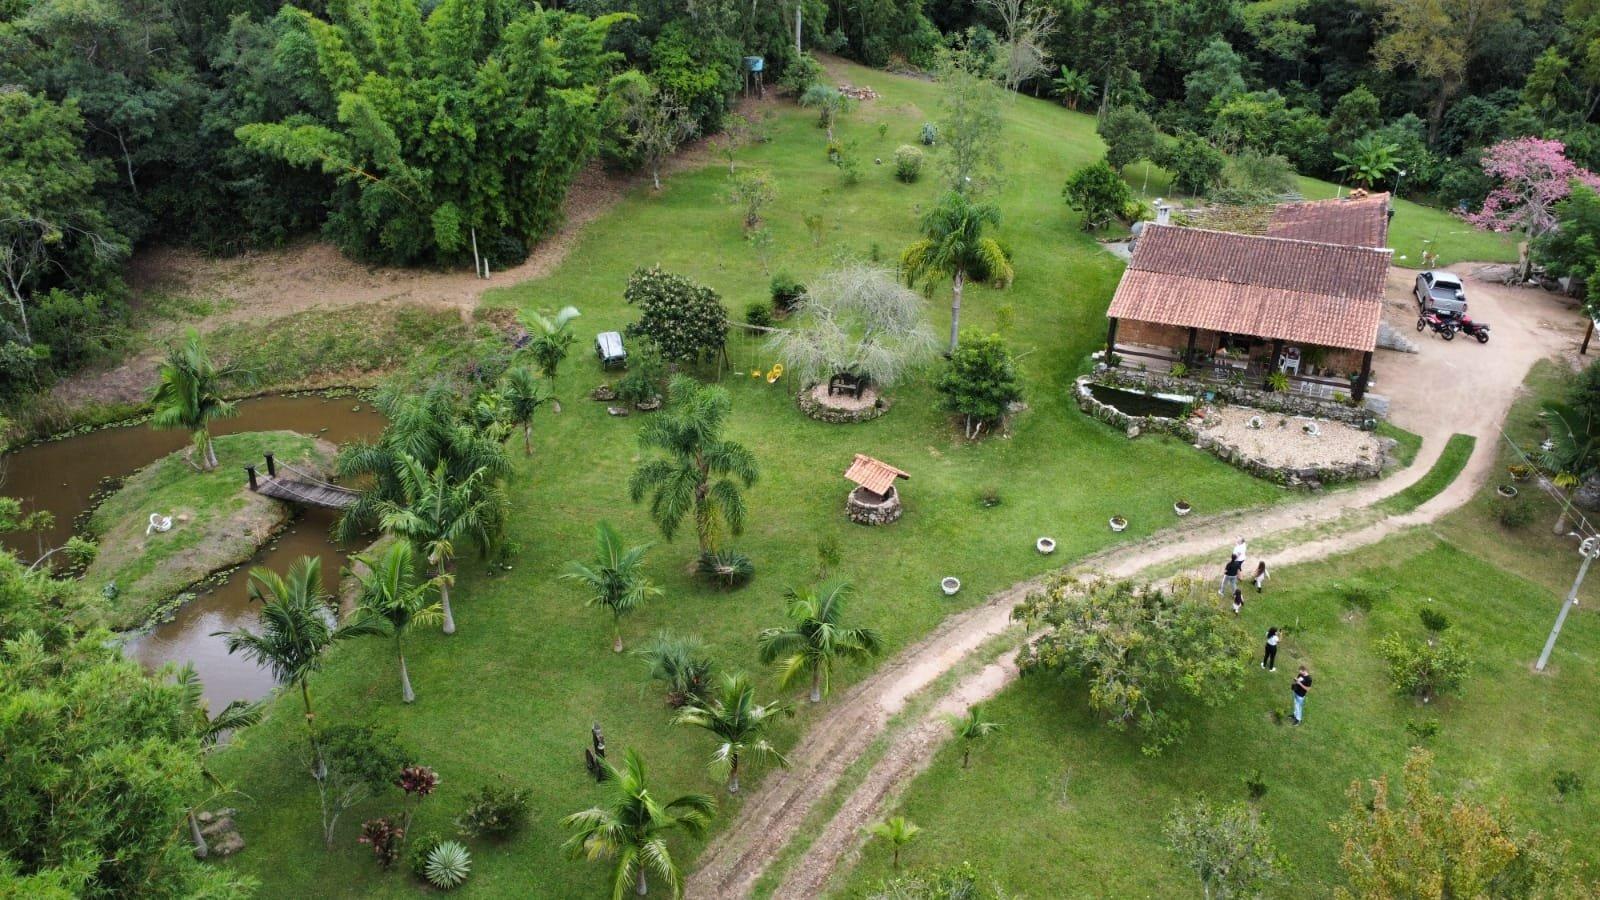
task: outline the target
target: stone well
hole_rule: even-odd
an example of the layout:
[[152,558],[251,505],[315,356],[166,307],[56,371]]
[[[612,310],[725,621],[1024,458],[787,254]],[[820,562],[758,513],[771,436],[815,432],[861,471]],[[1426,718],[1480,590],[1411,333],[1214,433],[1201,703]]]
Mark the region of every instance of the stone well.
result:
[[847,511],[850,518],[857,523],[872,526],[885,525],[896,521],[902,515],[902,504],[896,489],[892,484],[885,494],[880,495],[863,487],[857,487],[849,494],[847,502]]

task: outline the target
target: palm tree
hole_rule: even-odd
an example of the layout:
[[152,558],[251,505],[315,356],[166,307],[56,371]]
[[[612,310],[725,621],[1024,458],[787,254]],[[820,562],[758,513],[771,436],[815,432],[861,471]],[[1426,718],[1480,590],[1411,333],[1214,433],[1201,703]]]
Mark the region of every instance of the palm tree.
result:
[[395,541],[379,556],[357,555],[351,572],[360,584],[359,613],[364,619],[393,636],[399,666],[403,703],[415,702],[415,694],[409,677],[403,646],[404,637],[411,626],[431,624],[443,617],[440,603],[431,602],[432,594],[442,586],[442,579],[437,577],[419,583],[414,568],[415,549],[407,541]]
[[577,308],[569,305],[560,309],[552,319],[534,311],[527,314],[532,323],[534,330],[527,347],[544,377],[548,380],[551,390],[552,412],[559,414],[561,410],[560,402],[553,397],[555,380],[559,366],[566,357],[576,338],[569,330],[570,323],[582,314]]
[[978,277],[1002,287],[1009,284],[1015,273],[1004,251],[994,239],[984,235],[985,228],[999,224],[999,209],[993,204],[975,201],[960,193],[951,191],[924,216],[921,225],[924,237],[906,248],[901,257],[901,262],[908,284],[923,283],[924,290],[931,291],[935,285],[949,279],[953,285],[952,318],[948,351],[954,354],[958,342],[960,313],[965,285],[969,278]]
[[666,836],[676,829],[696,838],[704,834],[715,811],[715,801],[706,794],[689,794],[662,804],[648,787],[643,764],[637,753],[629,749],[620,769],[606,762],[601,779],[608,785],[609,796],[604,804],[564,817],[562,825],[576,832],[563,846],[572,858],[615,858],[612,898],[619,900],[630,886],[642,897],[648,892],[647,875],[651,872],[668,883],[674,897],[682,895],[683,875],[667,847]]
[[961,738],[963,745],[962,768],[968,768],[970,764],[970,755],[975,744],[992,733],[1001,729],[1002,725],[987,719],[979,705],[973,705],[964,717],[949,717],[956,737]]
[[299,557],[284,576],[263,567],[250,571],[248,593],[250,600],[262,602],[259,633],[245,628],[212,634],[225,637],[228,654],[238,653],[270,670],[279,686],[297,686],[301,694],[312,753],[314,775],[321,779],[323,768],[308,680],[320,667],[324,652],[337,640],[374,633],[372,627],[361,622],[337,628],[328,604],[332,597],[323,588],[320,559],[312,556]]
[[780,702],[756,704],[754,685],[743,672],[723,676],[718,697],[707,700],[695,700],[684,706],[674,719],[674,724],[698,726],[711,732],[722,741],[714,751],[709,766],[713,777],[727,781],[729,794],[738,794],[741,762],[769,760],[784,768],[788,766],[788,759],[773,746],[767,736],[768,727],[774,716],[794,714],[788,706]]
[[207,471],[217,468],[217,461],[209,430],[212,421],[236,415],[236,405],[221,397],[221,384],[226,379],[244,377],[243,370],[218,367],[211,359],[196,330],[190,329],[181,345],[172,349],[159,368],[159,380],[152,396],[151,426],[161,429],[180,428],[192,432],[197,468]]
[[593,564],[571,563],[568,572],[561,577],[583,583],[591,593],[585,605],[603,607],[612,612],[614,625],[613,652],[620,653],[624,650],[619,623],[622,616],[633,611],[661,592],[642,571],[643,558],[650,545],[646,544],[624,549],[622,538],[616,529],[603,520],[596,527],[597,554]]
[[1399,146],[1383,140],[1377,134],[1368,134],[1352,142],[1347,152],[1334,152],[1334,157],[1342,163],[1334,170],[1343,174],[1353,183],[1368,188],[1380,182],[1399,167]]
[[1063,65],[1060,69],[1060,74],[1052,82],[1052,91],[1069,110],[1076,110],[1081,101],[1092,96],[1094,92],[1094,87],[1087,77]]
[[[225,733],[257,724],[265,711],[266,701],[249,702],[242,700],[233,700],[215,716],[210,715],[204,700],[202,683],[192,664],[185,663],[176,675],[176,683],[182,692],[183,702],[195,721],[195,733],[199,743],[199,766],[202,776],[221,792],[228,789],[208,767],[207,760]],[[187,816],[196,857],[205,858],[209,853],[209,848],[200,827],[195,808],[189,808]]]
[[634,654],[645,660],[649,668],[649,678],[666,684],[668,705],[680,708],[688,702],[702,700],[708,687],[714,667],[703,641],[694,636],[681,637],[670,632],[662,631],[656,634],[649,645]]
[[714,551],[723,526],[734,535],[742,533],[746,507],[738,483],[749,488],[759,475],[753,454],[744,446],[722,436],[732,402],[725,388],[701,385],[686,376],[675,376],[669,387],[670,408],[666,413],[655,416],[639,433],[641,449],[663,451],[666,455],[645,461],[632,475],[628,487],[634,503],[651,493],[650,515],[666,538],[670,541],[684,518],[692,513],[702,556]]
[[922,829],[902,816],[897,816],[875,824],[868,828],[869,835],[887,841],[892,847],[892,864],[897,873],[900,867],[900,856],[902,849],[918,836]]
[[385,500],[379,504],[379,518],[382,529],[411,543],[434,568],[443,614],[443,633],[452,635],[456,629],[449,593],[453,580],[451,569],[458,545],[468,539],[474,540],[485,554],[494,546],[503,530],[506,513],[506,501],[498,486],[490,483],[487,469],[480,468],[459,479],[452,476],[446,461],[441,460],[430,473],[415,457],[402,453],[399,477],[403,500],[399,502]]
[[541,384],[532,370],[526,367],[517,367],[508,371],[501,379],[499,390],[508,421],[522,429],[526,456],[531,456],[532,419],[538,408],[549,400],[554,412],[559,412],[559,403],[554,400],[552,393]]
[[375,404],[389,422],[377,442],[357,442],[342,447],[338,462],[338,475],[348,480],[365,479],[371,482],[356,504],[342,515],[334,532],[340,541],[351,541],[378,525],[384,501],[400,502],[406,497],[401,483],[402,455],[411,455],[428,471],[443,463],[452,477],[460,481],[479,469],[485,470],[491,483],[509,476],[511,468],[502,443],[475,426],[459,395],[445,384],[437,384],[419,394],[395,387],[382,391]]
[[780,685],[787,689],[809,673],[811,679],[810,702],[817,703],[830,688],[832,664],[838,659],[861,658],[877,654],[882,647],[878,634],[870,628],[849,628],[841,625],[845,598],[851,593],[851,586],[842,579],[828,579],[815,587],[791,592],[788,614],[792,624],[790,628],[769,628],[758,634],[758,651],[763,663],[780,665]]

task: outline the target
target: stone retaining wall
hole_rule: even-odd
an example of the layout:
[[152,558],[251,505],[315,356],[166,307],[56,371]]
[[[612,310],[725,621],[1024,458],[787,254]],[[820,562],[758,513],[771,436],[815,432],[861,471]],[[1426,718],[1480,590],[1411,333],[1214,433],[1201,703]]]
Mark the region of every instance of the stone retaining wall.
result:
[[[1277,466],[1261,458],[1250,456],[1239,449],[1202,432],[1191,420],[1156,416],[1132,416],[1096,399],[1088,389],[1097,380],[1090,376],[1082,376],[1075,381],[1074,392],[1078,407],[1092,417],[1125,432],[1132,439],[1149,432],[1167,433],[1179,438],[1254,476],[1288,487],[1319,488],[1323,485],[1377,478],[1382,474],[1384,462],[1396,442],[1386,439],[1379,441],[1383,451],[1378,460],[1354,460],[1332,466],[1297,467]],[[1110,385],[1125,388],[1132,386],[1128,381]],[[1178,392],[1178,387],[1162,388],[1163,392]],[[1165,379],[1177,385],[1188,384],[1177,379]]]
[[1124,368],[1110,368],[1098,364],[1092,380],[1106,386],[1151,393],[1194,395],[1199,391],[1209,391],[1219,400],[1232,405],[1246,406],[1268,412],[1294,416],[1306,416],[1341,422],[1369,431],[1377,429],[1378,415],[1370,409],[1306,396],[1290,392],[1275,392],[1235,385],[1203,383],[1162,373],[1145,372]]
[[797,405],[808,417],[821,421],[836,424],[846,424],[864,422],[880,417],[889,410],[891,401],[880,395],[872,406],[856,410],[841,409],[826,406],[816,400],[812,393],[814,385],[803,388],[796,396]]

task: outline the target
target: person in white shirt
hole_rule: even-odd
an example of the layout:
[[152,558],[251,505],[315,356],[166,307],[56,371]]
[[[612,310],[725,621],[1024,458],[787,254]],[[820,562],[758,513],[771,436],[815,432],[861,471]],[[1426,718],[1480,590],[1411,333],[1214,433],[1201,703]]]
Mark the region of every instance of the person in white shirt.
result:
[[1243,564],[1247,557],[1247,542],[1245,538],[1241,537],[1232,552],[1233,556]]
[[1267,633],[1265,649],[1263,659],[1261,664],[1262,668],[1271,671],[1275,671],[1275,659],[1281,635],[1278,628],[1272,626]]
[[1262,593],[1265,582],[1270,578],[1266,562],[1262,559],[1258,564],[1253,580],[1254,585],[1258,593]]

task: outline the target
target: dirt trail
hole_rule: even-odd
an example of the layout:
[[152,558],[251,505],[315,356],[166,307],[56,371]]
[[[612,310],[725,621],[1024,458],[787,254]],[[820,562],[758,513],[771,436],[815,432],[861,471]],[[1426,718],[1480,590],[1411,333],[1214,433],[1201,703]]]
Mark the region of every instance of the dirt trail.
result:
[[[1203,554],[1225,553],[1241,535],[1255,539],[1331,522],[1406,488],[1426,474],[1453,432],[1475,434],[1478,446],[1462,475],[1444,491],[1412,512],[1273,552],[1273,562],[1284,565],[1325,557],[1379,541],[1400,530],[1435,519],[1471,499],[1496,459],[1499,427],[1528,370],[1541,358],[1573,350],[1582,333],[1576,315],[1550,295],[1472,280],[1470,295],[1474,317],[1494,324],[1493,339],[1488,347],[1422,342],[1419,354],[1381,353],[1377,391],[1392,397],[1395,423],[1424,436],[1423,446],[1412,466],[1380,482],[1271,509],[1215,516],[1076,563],[1122,577]],[[980,606],[957,615],[833,701],[791,756],[792,768],[769,777],[701,857],[686,887],[690,898],[744,898],[796,834],[819,802],[833,792],[844,772],[872,746],[911,697],[966,660],[979,647],[1011,627],[1011,608],[1048,579],[1038,577],[997,593]],[[1000,692],[1017,675],[1014,650],[957,682],[922,717],[890,734],[888,747],[775,891],[776,898],[811,898],[823,894],[832,876],[860,848],[864,827],[882,816],[892,792],[908,783],[949,735],[945,718]],[[1401,317],[1413,272],[1396,269],[1391,277],[1392,315]]]

